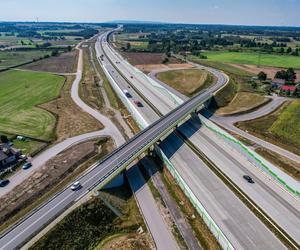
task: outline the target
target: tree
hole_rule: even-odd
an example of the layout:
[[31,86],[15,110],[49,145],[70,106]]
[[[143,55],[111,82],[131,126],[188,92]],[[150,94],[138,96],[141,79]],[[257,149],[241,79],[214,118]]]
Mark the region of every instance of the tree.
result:
[[127,51],[131,49],[131,44],[129,43],[126,44],[126,49]]
[[1,135],[0,137],[0,141],[3,143],[5,143],[9,142],[8,137],[5,135]]
[[72,50],[72,47],[69,45],[67,48],[69,52]]
[[286,79],[286,72],[283,70],[279,70],[281,71],[277,71],[275,75],[275,78],[284,79]]
[[291,82],[295,82],[296,78],[296,74],[293,68],[288,68],[286,72],[286,80]]
[[291,53],[292,51],[291,47],[288,47],[286,51],[286,53]]
[[262,71],[257,74],[259,75],[257,75],[259,80],[261,81],[265,81],[267,78],[267,74],[264,72]]
[[59,54],[58,50],[54,50],[53,52],[52,50],[51,56],[58,56]]

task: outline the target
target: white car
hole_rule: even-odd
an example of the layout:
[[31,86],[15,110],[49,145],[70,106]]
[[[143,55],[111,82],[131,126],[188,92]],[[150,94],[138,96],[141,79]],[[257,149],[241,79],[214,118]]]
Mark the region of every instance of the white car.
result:
[[79,181],[76,181],[76,183],[75,181],[71,187],[72,191],[76,191],[80,189],[82,187]]

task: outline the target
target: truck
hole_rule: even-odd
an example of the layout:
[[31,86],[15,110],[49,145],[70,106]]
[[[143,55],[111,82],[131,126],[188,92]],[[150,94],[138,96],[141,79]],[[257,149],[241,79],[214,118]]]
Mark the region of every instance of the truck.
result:
[[123,92],[127,98],[131,98],[132,96],[127,89],[124,89]]

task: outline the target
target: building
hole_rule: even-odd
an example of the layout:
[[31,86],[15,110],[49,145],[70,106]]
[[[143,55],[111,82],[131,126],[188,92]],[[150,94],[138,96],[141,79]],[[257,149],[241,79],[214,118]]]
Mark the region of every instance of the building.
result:
[[276,89],[280,88],[284,85],[285,85],[286,82],[285,79],[274,78],[271,85],[273,87],[271,88],[276,88]]
[[18,160],[21,154],[21,151],[9,146],[10,145],[4,144],[0,144],[0,171],[10,167],[16,163],[17,163]]
[[285,94],[288,95],[295,95],[297,91],[297,87],[292,85],[284,85],[280,87],[280,91]]

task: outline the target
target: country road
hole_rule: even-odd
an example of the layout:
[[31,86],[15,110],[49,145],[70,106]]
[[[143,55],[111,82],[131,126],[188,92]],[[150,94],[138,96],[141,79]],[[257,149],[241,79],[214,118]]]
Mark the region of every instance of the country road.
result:
[[[217,124],[220,125],[226,129],[246,138],[256,143],[257,144],[269,149],[296,162],[300,163],[300,156],[278,146],[266,141],[261,139],[242,130],[233,125],[239,121],[245,121],[257,118],[268,114],[272,112],[282,105],[287,99],[283,97],[272,97],[272,101],[257,110],[246,114],[231,116],[219,116],[212,113],[206,109],[202,109],[201,113],[206,117]],[[158,70],[150,72],[149,75],[153,80],[157,81],[168,89],[168,90],[184,100],[187,100],[188,98],[161,81],[156,77],[157,73],[162,72],[169,71],[164,69],[162,70]],[[202,69],[206,67],[190,62],[188,62],[196,67]]]
[[84,134],[69,138],[48,148],[36,156],[31,160],[32,166],[31,168],[25,171],[19,170],[13,175],[9,178],[10,184],[0,189],[0,197],[6,194],[29,177],[33,172],[37,170],[41,167],[49,160],[57,155],[63,151],[77,144],[93,139],[103,137],[111,137],[115,143],[117,147],[123,144],[125,140],[120,132],[111,120],[96,110],[90,107],[81,100],[78,93],[78,90],[82,75],[83,61],[82,54],[82,50],[79,48],[80,44],[75,48],[79,49],[79,54],[77,70],[75,79],[72,85],[71,96],[73,100],[83,111],[88,113],[103,124],[104,128],[101,130]]

